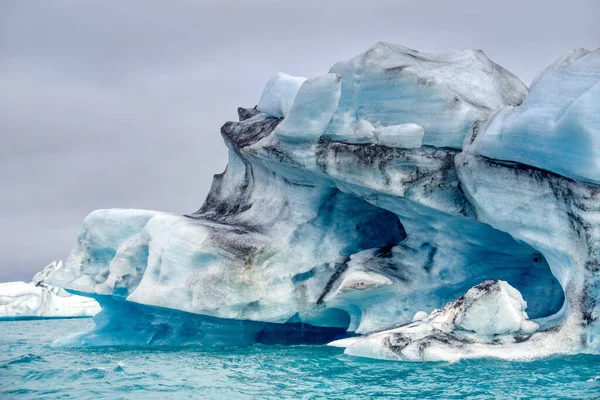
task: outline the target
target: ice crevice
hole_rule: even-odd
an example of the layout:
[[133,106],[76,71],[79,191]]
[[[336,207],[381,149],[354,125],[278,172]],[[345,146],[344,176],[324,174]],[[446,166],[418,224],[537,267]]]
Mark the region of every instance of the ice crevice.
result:
[[[334,65],[326,75],[308,79],[279,74],[269,81],[256,108],[238,108],[239,121],[225,123],[220,131],[230,154],[226,170],[215,177],[206,201],[197,212],[183,216],[152,211],[111,209],[95,211],[85,219],[79,239],[64,268],[53,275],[54,284],[97,297],[103,307],[95,330],[77,337],[72,344],[178,344],[325,343],[336,338],[347,354],[399,360],[454,360],[473,357],[531,359],[550,355],[600,351],[597,299],[600,295],[600,189],[593,177],[598,158],[586,147],[600,138],[598,115],[589,111],[600,103],[595,89],[600,66],[598,53],[580,50],[561,58],[538,77],[530,92],[517,77],[488,59],[483,52],[468,50],[439,54],[428,54],[381,42],[361,55]],[[539,120],[560,121],[542,132]]]

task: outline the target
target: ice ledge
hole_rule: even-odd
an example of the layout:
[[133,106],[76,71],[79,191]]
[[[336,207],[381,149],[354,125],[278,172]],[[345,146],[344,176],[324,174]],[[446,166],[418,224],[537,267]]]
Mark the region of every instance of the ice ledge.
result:
[[[360,124],[369,124],[380,129],[379,142],[389,144],[393,147],[414,148],[424,145],[460,149],[464,139],[475,122],[487,120],[493,113],[507,106],[518,106],[528,94],[526,86],[513,74],[491,61],[481,50],[463,50],[444,53],[423,53],[397,45],[379,42],[363,53],[347,61],[336,63],[325,76],[308,79],[278,73],[266,84],[257,109],[272,117],[285,119],[275,133],[288,139],[314,141],[321,136],[349,143],[373,143],[372,136]],[[422,132],[407,128],[409,124],[421,127]]]
[[469,290],[465,295],[430,314],[419,312],[412,321],[398,327],[376,332],[359,337],[345,338],[329,343],[330,346],[345,348],[345,354],[370,358],[410,361],[455,361],[464,358],[494,357],[508,359],[530,359],[558,353],[574,353],[581,350],[581,343],[574,332],[558,334],[542,332],[536,335],[539,325],[529,319],[525,311],[526,305],[520,293],[505,281],[485,281]]
[[322,344],[352,335],[342,328],[320,327],[300,322],[274,323],[235,319],[229,319],[197,314],[166,308],[135,303],[109,296],[79,293],[83,295],[93,296],[102,306],[102,311],[94,317],[95,329],[90,332],[79,333],[56,341],[54,345],[67,347],[132,346],[140,347],[161,346],[213,346],[217,345],[244,346],[255,344],[284,344],[288,345],[301,344]]

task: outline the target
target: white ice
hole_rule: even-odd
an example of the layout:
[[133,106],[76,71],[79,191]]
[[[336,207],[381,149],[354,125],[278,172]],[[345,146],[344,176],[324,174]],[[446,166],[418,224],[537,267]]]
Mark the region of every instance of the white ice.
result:
[[292,105],[295,97],[306,78],[292,76],[285,73],[278,73],[267,82],[257,107],[258,110],[277,118],[285,117]]
[[[364,119],[375,125],[385,126],[412,123],[424,127],[423,144],[441,147],[461,148],[464,138],[475,122],[485,120],[494,112],[508,105],[519,105],[527,95],[527,89],[518,78],[487,58],[483,52],[475,50],[465,50],[439,54],[423,53],[398,45],[380,42],[365,52],[347,61],[337,63],[329,71],[342,76],[342,95],[339,106],[333,121],[344,122],[343,116],[350,111],[356,115],[356,120]],[[346,124],[333,123],[329,128],[328,135],[343,136],[347,129]]]
[[[416,314],[412,322],[399,327],[381,331],[361,337],[334,341],[328,345],[336,347],[345,347],[345,354],[374,358],[412,360],[437,360],[454,361],[460,358],[468,358],[476,354],[474,348],[484,349],[493,342],[514,344],[519,335],[530,335],[540,328],[535,322],[530,321],[525,311],[527,305],[519,292],[505,281],[486,281],[466,291],[465,295],[440,309],[433,310],[429,316],[423,310]],[[423,343],[427,345],[427,350],[423,351]],[[451,351],[446,351],[448,347],[452,347]]]
[[100,306],[95,300],[88,297],[73,295],[60,288],[48,285],[46,281],[50,275],[62,267],[62,262],[53,262],[35,275],[31,283],[19,282],[0,283],[0,319],[39,318],[58,318],[89,317],[93,316],[100,311]]
[[397,148],[420,148],[423,143],[424,131],[423,127],[409,122],[408,124],[392,125],[384,127],[380,127],[374,130],[374,134],[376,138],[377,143],[385,146]]
[[328,74],[323,76],[315,78],[311,78],[303,82],[299,89],[289,110],[286,117],[274,131],[274,135],[279,138],[296,141],[317,141],[327,128],[334,113],[337,110],[340,97],[340,87],[341,79],[339,75],[333,74]]
[[551,65],[536,78],[531,87],[531,93],[519,107],[507,107],[489,121],[475,146],[474,150],[485,156],[501,160],[515,161],[551,171],[576,180],[595,183],[600,183],[600,49],[593,51],[577,49],[566,54]]

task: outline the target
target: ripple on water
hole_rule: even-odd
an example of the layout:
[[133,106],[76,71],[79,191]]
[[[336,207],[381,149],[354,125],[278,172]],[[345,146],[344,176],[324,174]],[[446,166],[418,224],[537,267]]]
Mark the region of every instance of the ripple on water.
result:
[[[340,350],[321,346],[255,346],[243,348],[193,348],[147,349],[125,348],[70,349],[51,347],[51,341],[57,338],[92,326],[87,320],[50,321],[33,328],[28,321],[0,323],[0,399],[37,398],[52,399],[65,397],[107,399],[119,398],[130,399],[199,398],[203,399],[274,398],[311,398],[352,399],[394,396],[401,398],[598,398],[600,394],[600,356],[582,356],[554,358],[527,363],[492,360],[470,360],[454,363],[402,363],[355,358],[344,355]],[[24,342],[25,332],[32,332]]]
[[20,377],[24,381],[48,381],[62,374],[62,370],[58,369],[29,369]]
[[0,361],[0,368],[6,368],[11,365],[18,364],[25,364],[44,361],[44,359],[40,356],[30,353],[29,353],[4,361]]

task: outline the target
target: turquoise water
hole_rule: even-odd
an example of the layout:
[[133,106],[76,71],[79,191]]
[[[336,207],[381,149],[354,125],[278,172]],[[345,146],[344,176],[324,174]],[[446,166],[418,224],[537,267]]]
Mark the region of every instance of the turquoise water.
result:
[[399,398],[600,398],[600,356],[578,356],[523,363],[488,360],[469,361],[452,364],[442,363],[401,363],[354,358],[344,355],[341,350],[322,346],[255,346],[239,348],[147,349],[71,349],[51,347],[52,341],[69,333],[90,329],[94,323],[90,320],[56,320],[0,322],[0,399],[27,398],[161,399],[182,398],[218,399],[257,398],[332,399],[373,398],[391,396]]

